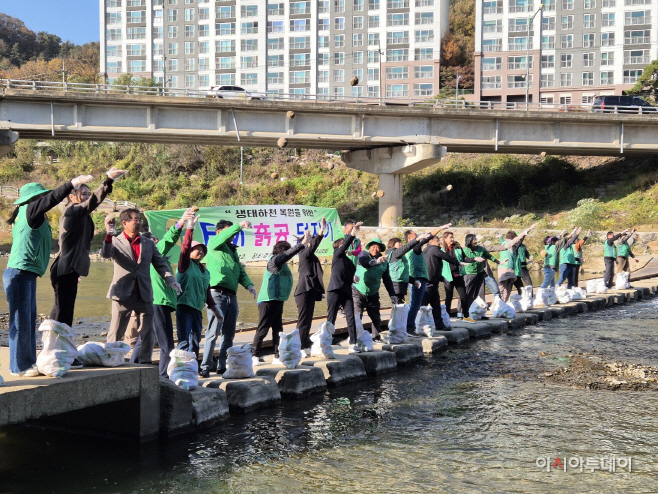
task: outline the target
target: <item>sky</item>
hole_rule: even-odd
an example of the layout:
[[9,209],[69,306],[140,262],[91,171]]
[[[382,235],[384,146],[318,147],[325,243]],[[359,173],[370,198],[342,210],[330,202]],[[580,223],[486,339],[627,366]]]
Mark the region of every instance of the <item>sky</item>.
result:
[[35,32],[44,31],[57,35],[65,41],[69,40],[76,44],[82,44],[92,41],[99,41],[100,37],[99,30],[99,0],[0,0],[0,12],[19,19],[23,21],[27,27]]

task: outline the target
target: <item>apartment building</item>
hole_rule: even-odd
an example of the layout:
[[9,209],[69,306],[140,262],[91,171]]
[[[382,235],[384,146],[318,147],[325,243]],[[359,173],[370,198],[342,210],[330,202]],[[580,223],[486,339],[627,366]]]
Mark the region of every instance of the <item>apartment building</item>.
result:
[[658,17],[658,0],[484,0],[476,2],[475,98],[487,101],[525,102],[526,86],[526,73],[529,72],[529,101],[578,105],[591,103],[594,97],[600,95],[621,95],[623,91],[633,86],[647,64],[658,57],[658,39],[656,28]]
[[[417,97],[432,96],[439,91],[440,42],[448,26],[449,0],[327,0],[271,2],[250,0],[100,0],[101,56],[101,73],[110,81],[125,72],[154,79],[172,88],[207,89],[214,85],[239,85],[251,91],[291,94],[314,94],[330,96]],[[354,88],[349,82],[356,75],[360,82]]]

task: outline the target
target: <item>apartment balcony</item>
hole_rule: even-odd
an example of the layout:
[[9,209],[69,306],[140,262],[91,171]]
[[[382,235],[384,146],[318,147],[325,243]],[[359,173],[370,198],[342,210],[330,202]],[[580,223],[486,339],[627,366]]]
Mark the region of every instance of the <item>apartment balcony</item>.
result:
[[640,56],[638,57],[625,57],[624,60],[624,64],[640,64],[645,65],[650,63],[652,59],[648,56]]
[[494,83],[482,83],[482,88],[483,90],[487,90],[502,89],[502,82],[496,82]]
[[650,44],[650,37],[648,36],[641,36],[643,37],[638,37],[624,38],[624,45],[631,45],[646,44]]
[[626,26],[633,25],[640,25],[651,24],[651,16],[641,16],[643,17],[638,17],[626,18],[625,21],[624,25]]

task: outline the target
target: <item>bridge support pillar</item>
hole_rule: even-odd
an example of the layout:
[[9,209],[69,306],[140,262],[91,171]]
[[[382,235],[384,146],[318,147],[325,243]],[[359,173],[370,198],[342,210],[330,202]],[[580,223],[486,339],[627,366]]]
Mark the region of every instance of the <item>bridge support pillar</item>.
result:
[[421,144],[360,150],[342,153],[341,157],[348,167],[379,175],[379,190],[383,192],[379,199],[379,227],[394,227],[398,225],[398,218],[403,217],[403,197],[402,190],[404,174],[412,173],[439,162],[447,151],[444,146],[429,144]]
[[13,146],[17,141],[19,137],[18,133],[12,131],[7,129],[0,129],[0,158],[5,156],[13,150]]

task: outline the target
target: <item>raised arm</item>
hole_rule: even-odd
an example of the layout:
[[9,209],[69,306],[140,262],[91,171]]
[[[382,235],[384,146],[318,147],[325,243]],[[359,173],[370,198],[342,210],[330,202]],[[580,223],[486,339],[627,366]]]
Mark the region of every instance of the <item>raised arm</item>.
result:
[[270,263],[276,267],[276,269],[279,269],[287,262],[304,249],[304,245],[301,243],[292,247],[282,254],[277,255],[268,262],[268,270],[270,267]]
[[67,182],[46,194],[30,202],[27,208],[27,221],[30,228],[35,229],[40,227],[43,223],[45,213],[63,201],[74,188],[73,182]]
[[392,262],[394,262],[405,256],[405,254],[411,250],[417,245],[418,241],[415,239],[395,250],[391,253],[390,260]]
[[334,259],[338,258],[339,257],[347,251],[351,245],[355,237],[354,235],[350,234],[345,239],[343,243],[339,248],[334,251]]
[[181,247],[181,252],[179,257],[178,266],[178,273],[184,273],[188,269],[190,264],[191,244],[193,238],[194,230],[193,228],[187,228]]

